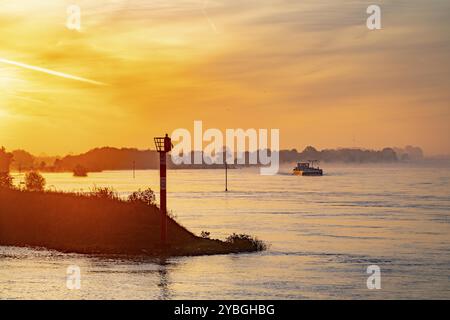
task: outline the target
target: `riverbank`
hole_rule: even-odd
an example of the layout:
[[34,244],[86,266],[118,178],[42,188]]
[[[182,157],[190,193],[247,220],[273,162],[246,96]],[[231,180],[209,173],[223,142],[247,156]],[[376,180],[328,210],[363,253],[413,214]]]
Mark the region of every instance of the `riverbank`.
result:
[[186,256],[223,254],[260,251],[265,248],[263,243],[250,237],[235,235],[231,236],[225,241],[198,237],[168,216],[168,241],[164,247],[160,245],[160,214],[157,206],[111,198],[71,193],[51,192],[32,192],[14,189],[0,188],[0,246],[42,247],[67,252],[89,254],[120,254],[158,256]]

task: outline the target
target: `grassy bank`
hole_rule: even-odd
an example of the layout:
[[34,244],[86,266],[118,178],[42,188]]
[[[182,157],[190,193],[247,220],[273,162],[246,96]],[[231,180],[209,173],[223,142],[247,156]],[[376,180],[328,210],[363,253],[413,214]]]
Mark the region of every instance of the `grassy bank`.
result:
[[168,217],[168,230],[169,240],[165,247],[160,246],[160,220],[159,209],[154,205],[92,195],[51,192],[34,192],[4,188],[0,188],[0,245],[19,246],[44,247],[64,252],[96,254],[143,254],[153,256],[171,256],[221,254],[258,251],[265,248],[264,244],[249,237],[234,235],[224,241],[214,240],[198,237],[172,219]]

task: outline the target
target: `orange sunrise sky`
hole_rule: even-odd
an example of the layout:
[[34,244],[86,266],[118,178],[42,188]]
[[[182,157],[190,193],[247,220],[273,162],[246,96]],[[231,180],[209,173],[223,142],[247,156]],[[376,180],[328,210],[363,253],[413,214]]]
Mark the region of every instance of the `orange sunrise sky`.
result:
[[[155,1],[137,0],[96,1],[0,0],[0,144],[11,150],[20,148],[34,153],[59,154],[83,152],[91,148],[105,146],[151,148],[154,137],[179,128],[193,129],[193,120],[202,120],[205,128],[280,128],[281,148],[303,148],[308,145],[323,148],[350,147],[379,148],[411,144],[421,146],[428,155],[450,153],[450,44],[449,1],[376,1],[382,10],[382,30],[369,31],[366,25],[368,1],[232,0],[159,0]],[[68,4],[78,4],[81,9],[81,31],[66,28]]]

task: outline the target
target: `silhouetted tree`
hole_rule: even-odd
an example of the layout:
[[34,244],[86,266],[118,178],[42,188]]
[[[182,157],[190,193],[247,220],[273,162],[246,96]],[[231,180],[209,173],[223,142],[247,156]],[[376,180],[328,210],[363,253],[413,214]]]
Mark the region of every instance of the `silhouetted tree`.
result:
[[381,156],[383,161],[392,162],[398,161],[397,155],[393,149],[391,148],[384,148],[381,152]]
[[86,177],[88,176],[88,172],[86,168],[80,165],[78,165],[74,168],[73,173],[75,177]]
[[14,166],[18,169],[28,170],[32,170],[34,168],[35,158],[33,155],[26,151],[22,150],[13,150],[12,153],[14,162]]
[[320,152],[315,149],[315,148],[311,146],[307,146],[302,153],[302,158],[304,158],[304,160],[320,160]]
[[12,154],[7,152],[6,151],[4,147],[1,147],[0,150],[0,173],[8,173],[9,171],[12,160]]
[[25,179],[25,185],[27,190],[30,191],[43,191],[46,183],[45,178],[39,173],[35,171],[31,171],[26,174]]

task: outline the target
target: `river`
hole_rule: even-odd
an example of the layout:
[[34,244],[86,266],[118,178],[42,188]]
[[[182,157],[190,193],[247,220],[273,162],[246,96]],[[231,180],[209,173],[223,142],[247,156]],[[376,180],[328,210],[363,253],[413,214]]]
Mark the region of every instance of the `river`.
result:
[[[181,257],[162,260],[65,254],[45,249],[30,248],[0,247],[0,298],[5,299],[381,299],[450,298],[450,166],[388,165],[367,166],[324,165],[325,175],[321,177],[297,177],[289,174],[289,168],[283,168],[281,174],[274,176],[261,176],[256,169],[229,170],[229,192],[224,192],[224,172],[220,170],[182,170],[168,171],[168,206],[181,224],[197,234],[204,230],[211,232],[211,237],[223,239],[233,232],[254,235],[270,244],[270,249],[261,253],[194,257]],[[135,179],[132,171],[111,171],[91,174],[86,178],[75,178],[69,173],[44,173],[49,189],[86,191],[95,186],[113,186],[123,197],[136,189],[150,187],[157,191],[159,187],[158,170],[136,171]],[[79,266],[81,273],[81,289],[69,290],[66,285],[67,270],[68,266]],[[369,290],[367,286],[367,267],[377,265],[381,272],[381,290]],[[17,184],[24,176],[15,174]]]

